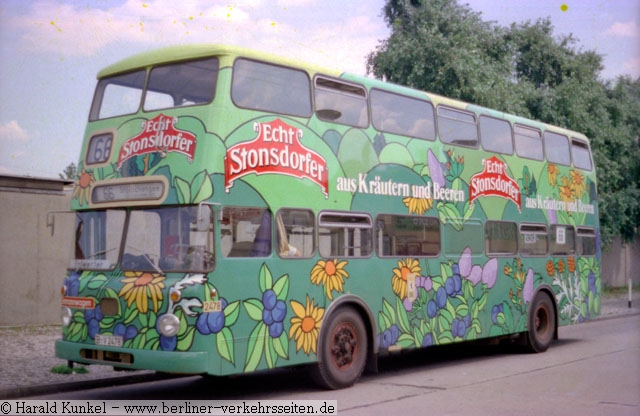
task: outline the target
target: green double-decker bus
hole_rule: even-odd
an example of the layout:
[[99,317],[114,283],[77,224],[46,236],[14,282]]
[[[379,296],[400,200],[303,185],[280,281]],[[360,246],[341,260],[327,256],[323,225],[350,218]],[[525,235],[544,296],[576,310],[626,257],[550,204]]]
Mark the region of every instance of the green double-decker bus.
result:
[[377,80],[320,68],[246,49],[220,45],[192,45],[160,49],[128,58],[100,71],[91,107],[70,208],[75,216],[74,254],[62,288],[62,338],[56,342],[56,355],[73,363],[104,364],[116,367],[221,376],[296,365],[308,365],[317,383],[331,389],[351,386],[365,369],[375,370],[379,354],[487,338],[519,339],[534,352],[545,351],[557,336],[557,327],[587,320],[599,313],[601,282],[596,175],[588,139],[580,133]]

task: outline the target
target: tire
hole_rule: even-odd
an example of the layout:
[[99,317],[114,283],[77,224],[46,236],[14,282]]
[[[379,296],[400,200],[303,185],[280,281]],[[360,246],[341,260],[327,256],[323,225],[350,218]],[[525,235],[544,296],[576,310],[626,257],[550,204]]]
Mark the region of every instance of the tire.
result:
[[352,307],[341,307],[324,322],[318,344],[318,363],[312,369],[312,376],[315,382],[321,387],[334,390],[352,386],[360,377],[366,364],[368,345],[366,328],[359,314]]
[[546,351],[552,342],[556,332],[556,319],[554,305],[548,294],[544,292],[539,292],[535,297],[529,309],[528,320],[527,347],[530,352],[537,353]]

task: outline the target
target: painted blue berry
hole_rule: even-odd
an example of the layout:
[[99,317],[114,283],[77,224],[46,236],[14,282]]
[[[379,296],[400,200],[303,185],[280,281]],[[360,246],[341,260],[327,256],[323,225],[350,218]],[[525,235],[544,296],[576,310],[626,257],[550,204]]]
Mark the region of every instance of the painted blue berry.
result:
[[169,337],[162,335],[160,337],[160,345],[162,350],[167,351],[174,351],[177,345],[177,337],[175,336]]
[[88,323],[88,334],[91,339],[95,339],[95,335],[99,333],[99,322],[95,319],[91,319]]
[[435,301],[434,300],[430,300],[427,305],[427,311],[428,315],[430,318],[434,318],[437,314],[438,310],[438,308]]
[[126,327],[123,323],[119,323],[114,327],[113,334],[113,335],[118,336],[124,337],[126,331]]
[[283,323],[281,322],[274,322],[273,324],[269,326],[269,335],[273,338],[278,338],[283,332]]
[[391,345],[395,344],[398,340],[399,336],[399,330],[398,326],[394,324],[389,329],[389,330],[391,334]]
[[492,309],[492,320],[493,324],[498,324],[497,317],[499,313],[503,313],[504,309],[504,308],[503,304],[496,304],[498,305],[494,305]]
[[433,336],[429,333],[423,337],[422,344],[423,347],[426,347],[434,345],[433,338]]
[[224,327],[225,323],[225,317],[223,312],[208,312],[207,323],[209,329],[211,333],[215,334],[219,332]]
[[455,284],[453,278],[448,278],[445,282],[445,289],[448,296],[454,296],[455,292]]
[[460,275],[458,274],[454,274],[452,280],[453,278],[454,284],[454,293],[457,294],[461,294],[462,284],[462,279]]
[[135,338],[137,336],[138,332],[137,328],[133,325],[129,325],[126,329],[124,336],[124,340],[127,340]]
[[209,335],[212,331],[210,330],[207,322],[209,313],[203,313],[198,316],[196,323],[196,328],[201,334],[205,335]]
[[284,319],[286,314],[286,305],[283,301],[279,300],[278,300],[275,305],[275,306],[272,311],[272,316],[274,321],[277,322],[283,322]]
[[262,319],[265,324],[269,326],[273,324],[275,322],[273,316],[273,311],[269,310],[265,308],[262,312]]
[[446,291],[444,287],[441,287],[437,290],[436,295],[436,303],[439,309],[445,308],[447,300],[447,295]]
[[382,337],[382,344],[383,348],[388,348],[391,344],[392,346],[392,338],[391,331],[388,329],[387,329],[383,332]]
[[265,309],[271,310],[275,307],[277,300],[275,293],[273,290],[269,289],[264,292],[262,298],[262,302]]
[[454,275],[460,275],[460,273],[459,264],[457,263],[455,264],[453,264],[452,269]]
[[464,321],[465,320],[458,320],[457,326],[458,324],[457,332],[458,336],[462,338],[465,336],[466,331],[467,327]]

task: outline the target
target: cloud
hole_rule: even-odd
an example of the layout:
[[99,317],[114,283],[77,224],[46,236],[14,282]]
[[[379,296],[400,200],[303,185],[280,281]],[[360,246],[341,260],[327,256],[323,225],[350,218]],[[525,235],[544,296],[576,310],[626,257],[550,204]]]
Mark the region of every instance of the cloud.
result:
[[15,119],[6,123],[0,124],[0,142],[13,142],[24,143],[29,141],[30,137],[26,130],[23,129]]
[[640,28],[636,22],[637,21],[632,21],[628,22],[616,22],[605,31],[605,34],[610,36],[617,37],[630,37],[635,38],[640,36]]

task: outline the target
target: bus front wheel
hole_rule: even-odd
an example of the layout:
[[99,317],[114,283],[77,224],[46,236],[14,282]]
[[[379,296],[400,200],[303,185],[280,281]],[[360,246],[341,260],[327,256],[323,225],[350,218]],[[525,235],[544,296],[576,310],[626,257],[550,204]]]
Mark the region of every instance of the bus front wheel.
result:
[[556,328],[556,320],[554,306],[548,294],[544,292],[538,292],[530,306],[528,319],[527,346],[531,352],[538,353],[546,351],[550,345],[554,337]]
[[332,315],[322,324],[327,326],[322,328],[318,346],[318,364],[312,368],[312,375],[316,383],[324,388],[333,389],[339,389],[348,387],[354,384],[363,372],[365,366],[368,347],[366,329],[360,316],[352,307],[342,307]]

